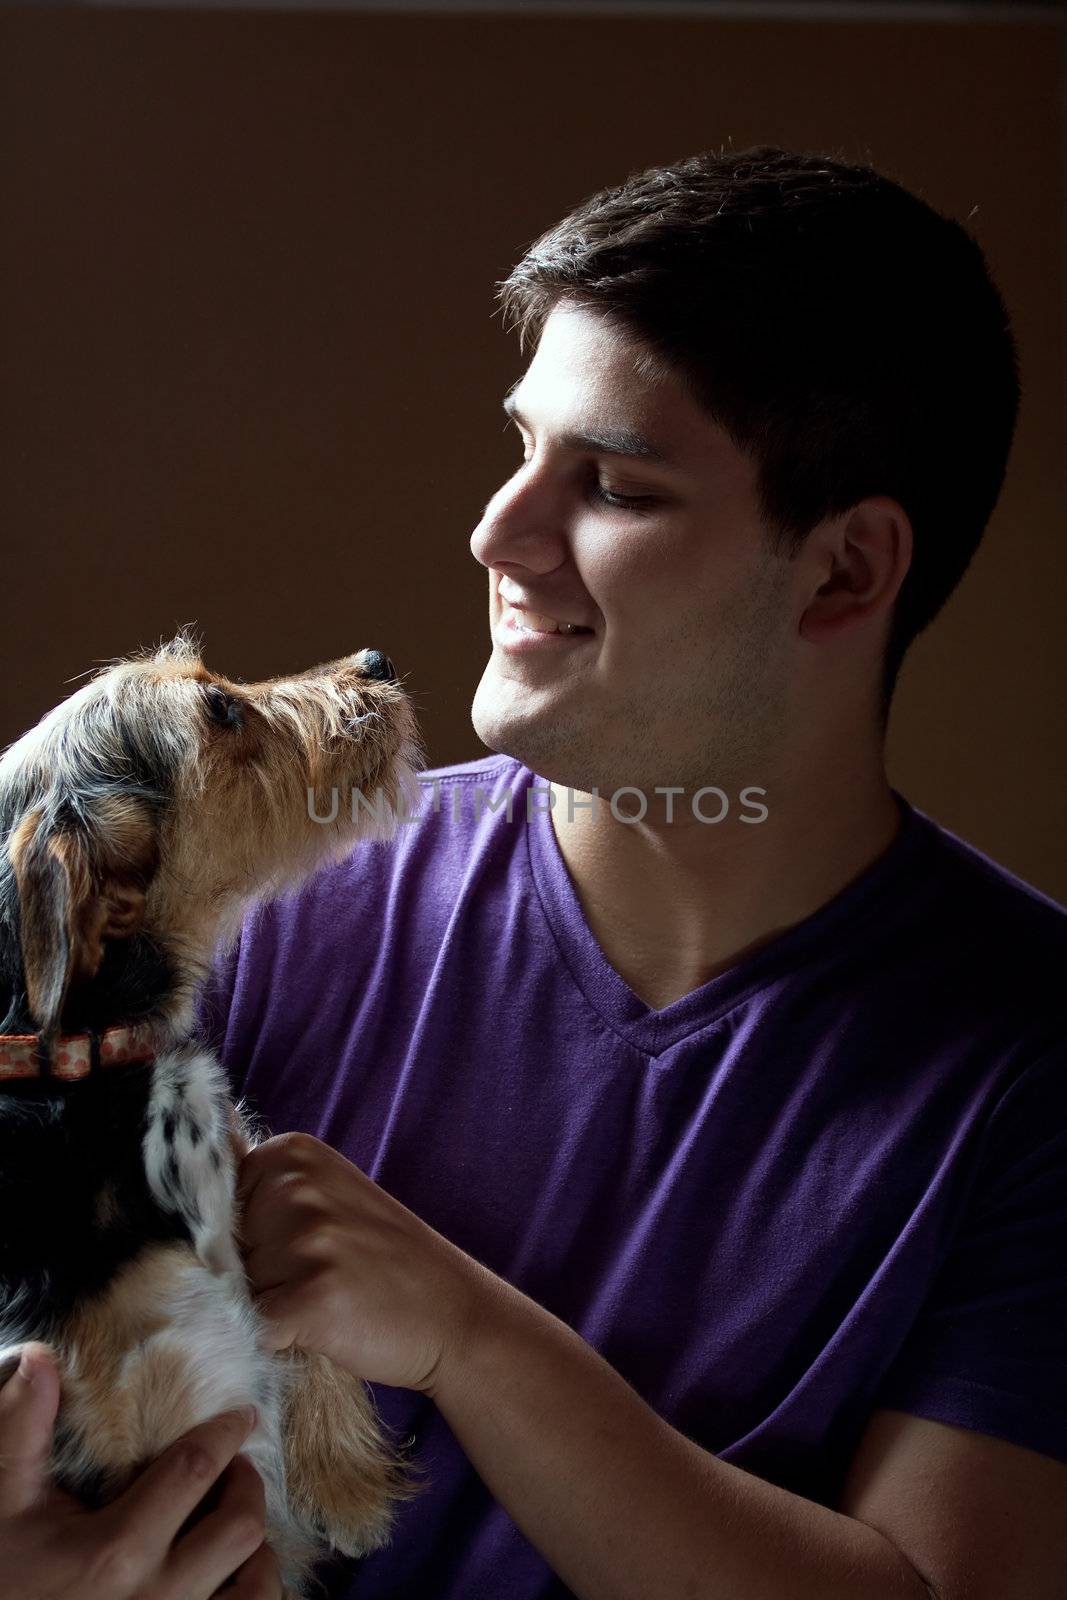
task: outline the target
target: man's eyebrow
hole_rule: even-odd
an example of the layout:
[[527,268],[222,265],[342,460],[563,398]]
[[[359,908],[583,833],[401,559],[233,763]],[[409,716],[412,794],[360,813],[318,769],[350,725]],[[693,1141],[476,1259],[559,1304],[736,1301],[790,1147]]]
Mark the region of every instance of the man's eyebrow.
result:
[[[559,443],[565,448],[576,451],[588,451],[643,459],[662,464],[675,465],[674,461],[644,436],[634,431],[623,429],[601,429],[594,433],[566,433],[558,436]],[[510,392],[503,400],[503,409],[508,416],[530,432],[530,426]]]

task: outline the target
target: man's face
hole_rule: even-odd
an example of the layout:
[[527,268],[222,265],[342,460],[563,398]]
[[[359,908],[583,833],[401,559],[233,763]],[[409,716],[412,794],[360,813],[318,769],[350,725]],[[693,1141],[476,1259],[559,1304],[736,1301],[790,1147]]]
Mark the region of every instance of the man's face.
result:
[[[783,739],[796,620],[789,562],[770,555],[756,511],[755,466],[706,415],[674,377],[642,377],[636,367],[642,348],[593,313],[562,304],[548,317],[535,357],[506,405],[521,436],[525,459],[513,477],[494,495],[471,539],[472,553],[488,568],[492,652],[471,707],[474,728],[488,748],[512,755],[550,781],[606,796],[627,785],[651,795],[656,785],[757,785]],[[550,631],[555,623],[580,625],[579,632]]]

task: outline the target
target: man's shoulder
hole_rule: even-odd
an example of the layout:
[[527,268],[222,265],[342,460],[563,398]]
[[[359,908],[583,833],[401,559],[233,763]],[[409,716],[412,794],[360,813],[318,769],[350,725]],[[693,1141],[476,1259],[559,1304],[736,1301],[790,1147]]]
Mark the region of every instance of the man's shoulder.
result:
[[962,905],[981,910],[985,917],[1013,931],[1025,928],[1054,942],[1067,941],[1067,906],[966,839],[929,817],[923,818],[937,844],[941,881],[947,894],[957,897]]
[[407,794],[390,832],[369,834],[340,859],[318,870],[300,885],[248,912],[239,936],[240,960],[246,971],[265,974],[282,967],[294,971],[343,969],[349,977],[375,961],[383,948],[426,948],[441,931],[475,878],[481,887],[499,886],[509,878],[514,860],[516,830],[507,827],[506,797],[533,777],[516,759],[489,754],[484,758],[435,766],[417,773],[420,795]]
[[928,817],[923,817],[933,847],[924,859],[925,886],[915,902],[916,917],[926,927],[915,931],[928,953],[931,965],[948,981],[954,974],[972,1009],[1015,1002],[1060,1014],[1065,1010],[1062,977],[1067,968],[1067,907],[976,845]]
[[530,776],[520,761],[507,755],[488,754],[481,758],[431,767],[417,773],[416,778],[425,799],[430,799],[431,805],[424,804],[419,811],[421,815],[440,814],[440,807],[434,807],[431,800],[439,790],[483,790],[487,794],[497,794],[501,789],[520,784],[524,777]]
[[[419,791],[418,805],[401,810],[391,841],[396,867],[401,866],[406,846],[424,854],[432,850],[439,853],[467,852],[483,839],[526,814],[528,808],[527,791],[538,779],[516,759],[505,755],[489,755],[483,758],[431,767],[416,774]],[[353,859],[358,860],[358,845]]]
[[396,811],[388,832],[360,839],[342,859],[318,872],[299,889],[284,898],[266,913],[272,920],[329,920],[343,913],[354,915],[363,901],[381,907],[384,898],[408,892],[433,899],[435,884],[445,892],[462,877],[466,864],[496,837],[498,844],[502,828],[515,814],[514,798],[532,777],[518,761],[507,756],[488,755],[484,758],[435,766],[416,773],[418,794],[409,793]]
[[515,758],[507,755],[490,752],[479,758],[426,768],[416,775],[420,781],[437,779],[443,782],[460,782],[477,781],[480,777],[491,780],[499,773],[505,770],[516,772],[522,770],[522,764]]

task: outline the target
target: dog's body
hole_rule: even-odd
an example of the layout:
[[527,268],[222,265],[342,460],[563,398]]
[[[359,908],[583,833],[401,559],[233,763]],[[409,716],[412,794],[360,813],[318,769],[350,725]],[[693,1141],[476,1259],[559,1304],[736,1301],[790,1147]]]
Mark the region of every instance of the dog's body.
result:
[[[192,997],[218,943],[233,932],[248,904],[274,895],[350,847],[360,832],[389,833],[393,806],[409,797],[417,753],[410,710],[386,659],[370,651],[296,679],[246,688],[207,674],[188,638],[181,637],[163,651],[104,672],[17,744],[0,761],[0,816],[6,837],[0,915],[6,1010],[0,1053],[0,1365],[27,1340],[43,1340],[55,1353],[62,1385],[53,1468],[58,1483],[91,1504],[108,1501],[175,1438],[220,1411],[252,1402],[259,1420],[244,1449],[266,1484],[268,1541],[278,1556],[288,1594],[304,1595],[311,1566],[330,1547],[357,1556],[386,1541],[394,1502],[411,1491],[411,1480],[382,1439],[363,1384],[316,1354],[268,1352],[236,1247],[235,1169],[252,1136],[233,1109],[219,1062],[191,1035]],[[353,822],[342,807],[327,829],[310,820],[310,791],[339,784],[378,797],[378,828]]]

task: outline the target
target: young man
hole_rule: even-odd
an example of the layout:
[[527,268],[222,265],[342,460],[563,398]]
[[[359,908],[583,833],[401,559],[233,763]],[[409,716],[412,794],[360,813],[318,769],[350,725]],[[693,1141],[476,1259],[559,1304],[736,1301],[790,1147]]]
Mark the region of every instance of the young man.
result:
[[204,1006],[236,1084],[272,1127],[303,1131],[264,1143],[243,1164],[247,1265],[278,1342],[323,1350],[376,1384],[379,1407],[429,1477],[387,1549],[336,1575],[329,1592],[346,1600],[543,1600],[572,1593],[582,1600],[1055,1600],[1067,1562],[1067,1137],[1063,1006],[1066,912],[915,810],[886,780],[882,740],[902,655],[958,583],[998,497],[1018,405],[1014,344],[979,249],[961,229],[868,168],[762,147],[657,169],[590,200],[531,248],[504,287],[505,304],[536,348],[506,407],[523,439],[523,464],[491,500],[471,542],[489,577],[492,654],[474,699],[474,726],[495,757],[438,770],[421,816],[249,925]]

